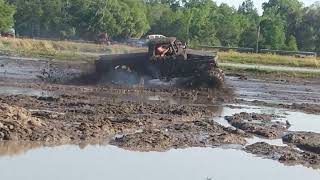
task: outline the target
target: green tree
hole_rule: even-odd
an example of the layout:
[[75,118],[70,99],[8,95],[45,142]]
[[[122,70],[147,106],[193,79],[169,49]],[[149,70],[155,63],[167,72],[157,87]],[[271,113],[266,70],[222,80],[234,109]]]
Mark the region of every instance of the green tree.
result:
[[239,46],[242,47],[247,47],[254,48],[256,47],[257,37],[257,31],[258,31],[256,27],[255,26],[251,26],[249,27],[243,31],[240,37]]
[[195,45],[198,44],[211,45],[215,45],[219,43],[219,41],[216,36],[216,23],[215,21],[217,17],[216,15],[217,13],[217,8],[216,4],[212,1],[208,0],[204,0],[200,1],[191,1],[185,4],[186,8],[183,13],[189,18],[186,19],[187,25],[186,23],[187,29],[188,41]]
[[[260,46],[263,48],[296,50],[297,49],[315,51],[320,51],[320,5],[316,4],[305,8],[299,0],[270,0],[263,4],[263,16],[259,16],[252,0],[246,0],[236,9],[223,3],[219,6],[211,0],[90,0],[0,0],[0,30],[7,29],[14,24],[16,31],[22,36],[41,37],[68,38],[73,37],[94,40],[99,32],[106,32],[114,38],[140,37],[146,34],[154,33],[169,36],[175,36],[180,39],[187,41],[194,47],[200,44],[230,46],[255,47],[258,27],[261,26]],[[16,10],[13,20],[14,6]]]
[[295,35],[297,29],[297,25],[301,22],[301,20],[303,13],[303,4],[298,0],[268,0],[270,1],[263,4],[264,16],[278,16],[285,22],[284,27],[286,38],[288,38],[292,35],[296,36]]
[[145,3],[141,0],[131,1],[133,0],[122,0],[122,6],[126,8],[128,12],[128,14],[124,27],[123,26],[122,36],[127,37],[135,37],[140,38],[146,31],[150,29],[150,28],[147,17],[147,7]]
[[217,20],[217,37],[220,41],[222,46],[237,46],[239,43],[242,27],[241,29],[241,25],[239,17],[236,10],[225,4],[221,4],[219,8]]
[[293,51],[297,51],[298,50],[296,38],[292,35],[291,35],[288,40],[287,43],[287,50]]
[[0,0],[0,32],[2,31],[6,31],[11,27],[13,26],[13,21],[14,23],[13,16],[15,12],[15,7],[11,5],[10,5],[3,0]]
[[320,3],[316,3],[309,7],[305,8],[304,13],[304,15],[297,31],[297,42],[299,49],[311,51],[315,51],[319,52],[320,50],[320,43],[319,45],[320,39]]
[[269,18],[269,17],[262,20],[260,24],[261,26],[261,33],[263,36],[262,44],[261,46],[265,48],[272,49],[281,49],[285,48],[285,40],[286,40],[284,28],[284,24],[280,17],[278,16],[274,16],[276,17]]
[[253,19],[257,19],[259,16],[257,10],[257,9],[254,5],[253,1],[251,0],[245,0],[239,7],[238,12],[241,14],[248,16]]

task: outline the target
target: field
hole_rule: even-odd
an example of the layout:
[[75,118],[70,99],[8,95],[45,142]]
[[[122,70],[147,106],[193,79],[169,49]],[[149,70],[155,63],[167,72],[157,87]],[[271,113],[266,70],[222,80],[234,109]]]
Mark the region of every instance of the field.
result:
[[320,68],[320,60],[314,57],[307,57],[303,58],[290,56],[285,56],[270,54],[264,54],[242,53],[234,52],[230,51],[232,52],[219,52],[220,61],[223,62],[230,63],[247,64],[251,64],[272,65],[277,65],[293,67],[305,67],[316,68]]
[[132,47],[124,45],[114,45],[110,46],[102,45],[91,43],[80,42],[60,41],[45,40],[25,39],[8,39],[0,38],[0,53],[5,54],[18,55],[30,57],[40,57],[56,59],[61,60],[95,60],[99,55],[104,54],[109,54],[126,53],[139,51],[139,48]]

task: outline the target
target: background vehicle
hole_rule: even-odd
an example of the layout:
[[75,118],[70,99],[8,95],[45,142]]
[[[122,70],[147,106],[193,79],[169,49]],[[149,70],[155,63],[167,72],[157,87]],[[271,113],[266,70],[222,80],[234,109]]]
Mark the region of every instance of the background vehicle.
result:
[[0,32],[0,37],[13,38],[15,38],[15,29],[14,28],[10,28],[8,31],[4,32]]

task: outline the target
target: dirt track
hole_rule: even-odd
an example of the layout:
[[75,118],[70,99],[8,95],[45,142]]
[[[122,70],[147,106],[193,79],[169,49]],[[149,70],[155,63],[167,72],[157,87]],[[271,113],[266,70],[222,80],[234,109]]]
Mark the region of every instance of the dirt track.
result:
[[[197,147],[213,147],[223,145],[246,145],[246,138],[256,135],[263,136],[267,138],[281,138],[288,130],[289,124],[283,123],[277,123],[272,120],[273,115],[259,114],[244,114],[227,119],[235,128],[225,127],[209,118],[213,116],[219,116],[219,108],[229,104],[235,107],[241,104],[276,107],[309,113],[320,114],[319,80],[281,80],[255,79],[232,76],[227,77],[226,86],[219,90],[197,89],[184,89],[155,83],[144,86],[138,85],[127,87],[106,84],[103,77],[94,74],[94,64],[83,62],[68,62],[0,57],[0,83],[1,87],[0,94],[0,140],[45,142],[49,144],[57,144],[83,142],[95,142],[106,141],[114,145],[131,150],[148,151],[153,150],[162,151],[174,148]],[[290,146],[300,147],[299,142],[291,140],[289,148],[262,148],[270,145],[260,144],[252,145],[244,149],[248,152],[260,155],[281,154],[278,158],[267,156],[285,163],[293,163],[320,166],[319,151],[311,151],[305,148],[308,157]],[[288,154],[295,157],[295,161],[289,158]],[[305,159],[309,157],[313,157],[312,161]],[[311,134],[312,138],[318,135]]]

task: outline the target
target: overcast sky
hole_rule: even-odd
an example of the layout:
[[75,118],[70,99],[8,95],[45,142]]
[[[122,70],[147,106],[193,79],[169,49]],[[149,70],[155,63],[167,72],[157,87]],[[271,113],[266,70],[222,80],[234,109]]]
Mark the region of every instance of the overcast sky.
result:
[[[243,4],[241,3],[245,0],[213,0],[215,1],[219,4],[223,2],[233,6],[237,8],[238,8],[240,4]],[[267,2],[269,0],[253,0],[260,13],[262,12],[262,4],[263,2]],[[320,1],[320,0],[299,0],[305,4],[303,5],[310,5],[318,1]]]

